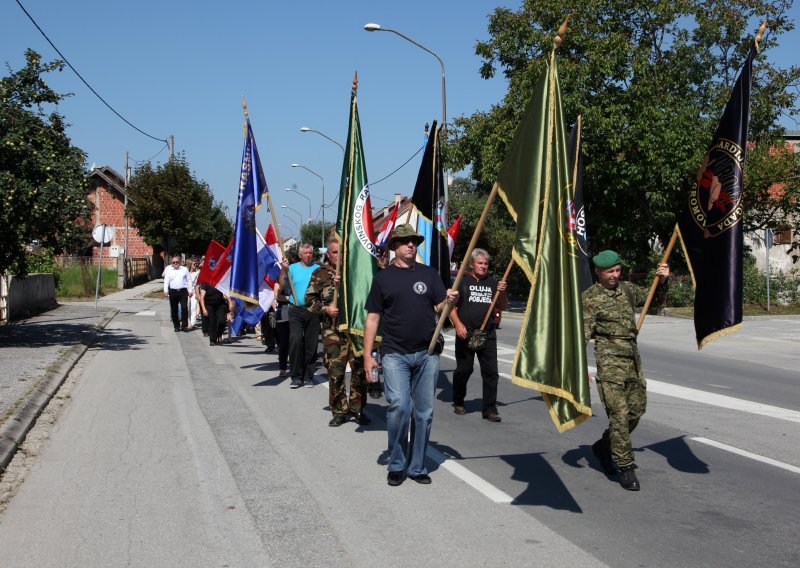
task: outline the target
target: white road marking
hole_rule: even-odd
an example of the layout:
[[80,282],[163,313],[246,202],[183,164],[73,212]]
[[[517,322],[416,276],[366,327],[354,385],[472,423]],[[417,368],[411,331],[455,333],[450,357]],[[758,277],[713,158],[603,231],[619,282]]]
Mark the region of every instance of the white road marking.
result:
[[146,310],[138,312],[134,315],[139,316],[154,316],[156,315],[156,311],[150,310]]
[[465,467],[457,461],[450,458],[434,447],[429,445],[427,449],[427,457],[434,461],[452,474],[466,483],[491,500],[496,503],[505,504],[513,503],[514,499]]
[[795,473],[800,474],[800,467],[789,464],[763,456],[732,446],[703,437],[690,437],[691,440],[708,445],[745,457],[783,469]]
[[[658,381],[651,379],[647,379],[647,388],[648,392],[701,403],[710,405],[788,421],[800,423],[800,412],[788,409],[709,392]],[[589,372],[596,373],[596,367],[589,366]]]

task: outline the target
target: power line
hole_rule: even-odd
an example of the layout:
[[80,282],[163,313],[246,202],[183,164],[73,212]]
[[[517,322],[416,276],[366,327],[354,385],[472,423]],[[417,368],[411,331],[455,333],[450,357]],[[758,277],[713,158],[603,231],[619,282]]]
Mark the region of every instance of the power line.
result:
[[162,147],[156,154],[149,158],[144,160],[138,160],[131,158],[131,161],[135,163],[136,164],[138,164],[146,162],[150,162],[157,157],[166,149],[170,146],[169,145],[168,143],[163,146]]
[[420,149],[416,151],[413,155],[400,166],[393,171],[389,174],[378,180],[379,181],[369,183],[368,186],[372,186],[382,182],[393,175],[405,166],[425,148],[424,144]]
[[16,0],[17,4],[51,46],[59,55],[66,64],[96,97],[116,115],[127,124],[142,134],[152,139],[168,143],[167,139],[161,139],[151,135],[137,127],[125,118],[108,103],[81,75],[54,44],[22,4],[20,0]]

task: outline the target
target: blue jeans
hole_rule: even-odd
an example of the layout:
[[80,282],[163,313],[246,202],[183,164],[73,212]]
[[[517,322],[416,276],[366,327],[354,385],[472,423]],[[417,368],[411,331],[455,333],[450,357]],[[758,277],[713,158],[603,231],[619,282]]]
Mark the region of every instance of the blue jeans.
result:
[[431,428],[435,395],[435,386],[439,371],[439,355],[428,356],[426,350],[411,354],[401,354],[391,353],[382,356],[381,363],[384,379],[385,396],[390,405],[387,414],[388,449],[389,455],[388,471],[393,472],[405,472],[410,476],[426,474],[425,456]]

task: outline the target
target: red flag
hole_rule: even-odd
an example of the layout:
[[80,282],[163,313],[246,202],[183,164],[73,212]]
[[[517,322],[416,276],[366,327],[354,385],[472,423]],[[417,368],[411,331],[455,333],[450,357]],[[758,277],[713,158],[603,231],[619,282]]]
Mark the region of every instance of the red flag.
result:
[[225,252],[225,246],[214,240],[211,240],[205,254],[205,259],[198,278],[198,284],[205,284],[209,283],[211,276],[214,271],[219,260]]
[[460,225],[462,220],[462,216],[460,215],[447,230],[448,234],[448,241],[449,253],[451,259],[452,257],[456,240],[460,229]]
[[232,252],[234,241],[232,239],[228,246],[216,261],[216,265],[209,279],[209,283],[225,295],[229,295],[230,283],[230,276],[232,264]]

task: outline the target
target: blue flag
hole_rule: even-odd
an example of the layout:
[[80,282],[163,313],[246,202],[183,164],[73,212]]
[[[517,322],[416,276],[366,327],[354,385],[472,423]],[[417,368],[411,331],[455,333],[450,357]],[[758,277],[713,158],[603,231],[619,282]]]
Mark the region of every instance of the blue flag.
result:
[[266,181],[260,161],[249,117],[246,122],[245,142],[242,160],[232,257],[232,263],[230,287],[230,296],[237,298],[249,303],[258,304],[259,298],[259,288],[263,275],[259,279],[258,246],[255,213],[261,206],[263,195],[268,191]]

